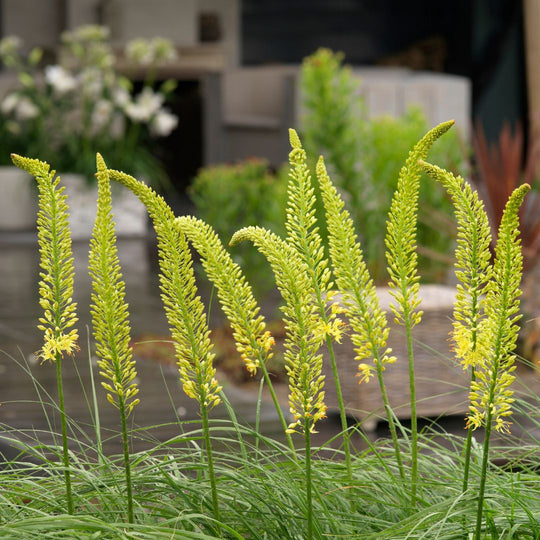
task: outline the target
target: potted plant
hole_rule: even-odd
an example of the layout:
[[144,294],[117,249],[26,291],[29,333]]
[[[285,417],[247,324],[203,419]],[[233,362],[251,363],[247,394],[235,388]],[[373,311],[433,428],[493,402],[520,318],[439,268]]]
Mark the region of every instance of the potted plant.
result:
[[[8,37],[0,41],[0,60],[17,75],[17,85],[5,95],[0,105],[2,120],[2,135],[5,139],[1,159],[9,159],[9,152],[22,152],[42,160],[56,162],[68,192],[72,226],[75,238],[89,238],[94,218],[89,209],[95,206],[98,192],[93,171],[96,150],[100,151],[114,167],[156,184],[163,184],[168,180],[157,158],[151,154],[148,143],[151,138],[168,136],[176,126],[179,119],[164,105],[176,86],[173,80],[157,85],[155,78],[157,66],[175,59],[176,52],[171,42],[161,38],[150,40],[137,39],[127,44],[124,54],[130,62],[145,67],[146,77],[139,91],[135,92],[132,82],[117,71],[107,27],[88,25],[63,34],[57,63],[42,66],[42,51],[36,47],[27,56],[21,53],[21,43],[18,38]],[[138,235],[146,230],[146,219],[142,208],[130,194],[120,191],[116,195],[114,209],[120,235]]]

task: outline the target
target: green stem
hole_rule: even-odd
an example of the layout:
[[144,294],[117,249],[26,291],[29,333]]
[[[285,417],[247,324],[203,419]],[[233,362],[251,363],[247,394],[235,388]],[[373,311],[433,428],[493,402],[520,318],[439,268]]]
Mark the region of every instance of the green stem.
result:
[[92,393],[94,416],[94,423],[96,438],[96,444],[99,464],[103,466],[105,462],[101,437],[100,418],[94,378],[92,362],[92,357],[90,343],[90,338],[88,326],[87,327],[87,345],[88,351],[89,371]]
[[67,437],[67,427],[65,410],[63,388],[62,380],[61,363],[62,357],[60,353],[56,353],[56,365],[57,381],[59,404],[61,423],[63,454],[64,476],[65,478],[66,494],[68,510],[69,515],[74,513],[74,508],[72,496],[71,481],[69,466],[69,459]]
[[306,483],[306,502],[307,524],[307,534],[306,536],[307,540],[311,540],[313,535],[312,508],[312,494],[311,459],[310,423],[309,419],[306,418],[304,423],[305,441],[305,461]]
[[414,356],[412,338],[410,315],[408,308],[404,313],[404,317],[406,329],[408,356],[409,375],[410,397],[411,419],[411,507],[414,508],[416,501],[418,473],[418,445],[416,401],[414,366]]
[[260,368],[263,374],[264,379],[270,393],[277,412],[284,432],[289,446],[291,450],[293,456],[296,456],[294,444],[292,438],[290,434],[286,432],[288,426],[284,417],[283,413],[273,386],[266,366],[263,361],[259,358],[259,362]]
[[491,408],[489,408],[486,423],[482,463],[477,512],[477,516],[474,540],[480,540],[481,536],[482,523],[483,507],[487,473],[487,467],[489,460],[489,448],[492,423],[492,415]]
[[350,448],[350,434],[348,427],[346,414],[339,375],[333,347],[333,342],[330,336],[326,335],[326,340],[336,391],[343,434],[343,440],[347,472],[349,483],[352,483],[352,468]]
[[132,493],[131,470],[129,452],[129,448],[127,428],[127,420],[125,410],[125,404],[123,398],[119,397],[118,403],[121,417],[122,435],[125,476],[126,480],[128,521],[130,523],[134,523],[133,508],[133,497]]
[[[205,447],[208,463],[208,470],[211,488],[211,492],[213,511],[214,519],[218,522],[220,521],[217,490],[216,483],[212,450],[210,438],[208,414],[207,406],[202,401],[200,407],[201,407],[202,423]],[[219,533],[219,524],[218,526],[218,535]]]
[[[468,427],[468,431],[465,445],[464,454],[464,474],[462,488],[462,492],[465,492],[468,488],[468,483],[470,467],[471,452],[472,444],[472,429]],[[471,380],[473,383],[476,379],[474,366],[471,371]]]
[[486,407],[487,415],[485,427],[485,432],[483,448],[483,453],[479,491],[476,525],[474,540],[480,540],[482,524],[483,506],[485,491],[487,472],[487,468],[489,460],[489,448],[493,416],[493,407],[499,364],[500,339],[498,339],[496,344],[494,368],[493,369],[488,402]]
[[384,381],[379,358],[376,365],[376,371],[381,393],[390,430],[399,471],[401,480],[405,480],[405,475],[402,460],[394,419],[394,414],[390,406],[389,400]]

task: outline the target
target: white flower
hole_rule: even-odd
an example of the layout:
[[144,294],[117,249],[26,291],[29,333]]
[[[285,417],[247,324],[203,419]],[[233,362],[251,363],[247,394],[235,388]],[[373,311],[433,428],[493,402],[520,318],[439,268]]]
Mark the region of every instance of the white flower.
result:
[[86,68],[80,73],[79,78],[80,85],[83,93],[88,97],[95,99],[103,93],[103,77],[101,71],[97,68]]
[[22,97],[18,103],[15,110],[15,115],[17,119],[22,121],[34,118],[39,115],[39,110],[35,104],[31,102],[27,97]]
[[110,36],[110,32],[109,27],[91,24],[80,26],[72,31],[66,31],[61,34],[62,41],[67,42],[78,42],[85,41],[87,42],[94,41],[98,42],[107,40]]
[[122,86],[118,86],[113,89],[112,95],[112,99],[115,104],[121,108],[125,108],[130,103],[131,99],[130,93]]
[[121,113],[117,112],[114,115],[111,121],[108,134],[114,140],[118,140],[124,135],[125,129],[125,118]]
[[178,124],[178,117],[170,112],[166,109],[160,109],[152,120],[150,127],[152,134],[158,136],[167,136],[175,129]]
[[63,95],[73,90],[77,87],[77,81],[69,72],[59,65],[52,65],[45,68],[45,79],[48,84],[50,84],[59,95]]
[[150,45],[149,41],[143,38],[138,38],[128,42],[125,48],[125,54],[129,61],[142,64],[151,64],[154,60],[154,53],[153,49]]
[[170,62],[176,60],[178,56],[176,50],[172,41],[161,37],[156,37],[151,40],[150,45],[152,52],[153,57],[153,61],[160,62]]
[[164,98],[162,94],[154,92],[151,88],[146,87],[136,98],[134,102],[127,104],[125,108],[126,115],[132,120],[136,122],[148,122],[159,110],[163,102]]
[[2,113],[7,115],[14,111],[20,100],[20,96],[16,93],[12,93],[7,95],[0,106]]
[[113,104],[107,100],[102,99],[97,101],[92,111],[91,118],[91,130],[93,134],[97,133],[103,129],[110,121],[113,110]]

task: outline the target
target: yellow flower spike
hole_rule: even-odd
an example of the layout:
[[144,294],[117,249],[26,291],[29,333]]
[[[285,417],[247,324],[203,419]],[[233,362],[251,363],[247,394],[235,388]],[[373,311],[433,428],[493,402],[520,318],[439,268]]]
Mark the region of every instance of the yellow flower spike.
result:
[[457,286],[454,307],[453,339],[455,356],[461,361],[464,368],[475,367],[480,364],[486,353],[485,344],[481,342],[481,325],[485,316],[483,307],[485,299],[484,290],[489,280],[491,268],[489,263],[491,256],[489,248],[491,240],[490,228],[484,206],[478,195],[463,178],[454,176],[450,173],[431,164],[420,161],[420,165],[425,172],[444,186],[452,198],[458,223],[456,257],[456,276],[459,281]]
[[12,154],[12,160],[15,165],[33,175],[37,182],[39,194],[38,231],[38,239],[41,257],[40,264],[41,268],[39,288],[40,298],[39,302],[45,314],[40,320],[39,328],[44,331],[45,343],[38,356],[45,360],[56,361],[56,355],[73,354],[77,349],[78,332],[74,329],[67,331],[77,323],[76,312],[76,304],[72,301],[73,292],[74,270],[71,246],[71,237],[68,221],[69,212],[64,188],[59,185],[60,178],[55,176],[55,171],[51,171],[49,164],[35,159],[31,159]]
[[197,293],[190,250],[183,232],[172,211],[161,196],[156,194],[149,186],[124,173],[108,169],[110,178],[123,184],[135,194],[147,208],[157,234],[162,298],[175,346],[179,373],[183,389],[189,397],[197,400],[202,408],[211,408],[219,402],[217,396],[219,386],[214,377],[215,373],[212,362],[215,355],[212,351],[212,346],[203,304]]
[[186,236],[200,255],[204,269],[211,282],[215,285],[221,306],[231,325],[237,349],[251,375],[255,375],[261,361],[266,363],[270,356],[271,345],[273,341],[255,300],[250,286],[246,281],[239,266],[232,259],[229,254],[224,248],[213,228],[201,220],[190,216],[177,217],[176,222],[179,228]]
[[480,328],[479,340],[483,353],[481,359],[475,364],[477,380],[472,382],[470,397],[471,425],[475,428],[494,422],[496,429],[505,431],[509,423],[506,419],[511,413],[512,393],[508,388],[515,378],[512,374],[515,368],[514,364],[515,358],[514,351],[518,334],[520,284],[522,268],[522,257],[519,236],[519,222],[518,213],[523,200],[530,187],[527,183],[515,190],[507,202],[499,228],[494,262],[491,273],[491,278],[486,287],[485,312],[486,316]]
[[125,285],[123,281],[117,251],[114,224],[112,214],[112,205],[109,176],[103,158],[98,153],[97,158],[98,199],[96,219],[90,244],[89,271],[92,281],[93,292],[91,309],[98,362],[103,377],[113,384],[101,383],[109,393],[108,399],[117,408],[129,414],[135,405],[128,400],[139,392],[133,380],[136,376],[135,363],[132,358],[132,349],[130,345],[130,330],[127,304],[125,300]]
[[60,180],[45,162],[12,154],[11,158],[16,166],[26,171],[36,178],[39,195],[39,209],[37,219],[37,227],[41,270],[39,288],[41,299],[40,305],[44,311],[44,317],[39,319],[40,327],[44,333],[44,346],[38,355],[44,360],[50,360],[56,362],[58,397],[61,423],[64,473],[68,514],[73,514],[74,508],[71,487],[71,480],[67,434],[67,424],[65,411],[61,364],[64,354],[73,354],[77,347],[78,334],[76,329],[69,330],[77,323],[76,312],[76,305],[72,300],[73,293],[74,271],[69,224],[65,188],[59,186]]
[[234,234],[231,244],[246,240],[252,241],[259,250],[268,260],[275,275],[277,285],[286,303],[282,308],[287,330],[287,337],[285,343],[285,352],[286,368],[289,378],[289,401],[290,409],[296,421],[287,428],[286,433],[292,433],[297,427],[301,432],[304,428],[301,419],[312,418],[320,418],[319,412],[324,408],[323,397],[324,378],[321,377],[322,367],[322,357],[318,352],[320,345],[320,331],[319,318],[315,316],[316,308],[313,302],[313,290],[308,274],[307,266],[293,247],[273,233],[259,227],[247,227]]

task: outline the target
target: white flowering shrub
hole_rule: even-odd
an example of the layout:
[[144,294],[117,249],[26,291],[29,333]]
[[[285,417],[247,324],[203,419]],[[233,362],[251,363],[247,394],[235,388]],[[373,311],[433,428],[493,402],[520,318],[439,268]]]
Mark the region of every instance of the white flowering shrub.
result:
[[[119,73],[115,66],[116,60],[109,42],[109,32],[106,27],[87,25],[62,35],[62,48],[56,63],[41,67],[42,51],[37,47],[26,56],[21,53],[22,41],[16,37],[7,37],[0,41],[0,58],[6,67],[16,72],[19,83],[0,100],[0,116],[3,147],[56,163],[60,170],[85,173],[92,180],[96,149],[100,150],[114,166],[135,174],[155,177],[155,171],[161,170],[148,148],[148,140],[153,137],[166,137],[177,127],[178,119],[165,105],[175,87],[173,80],[157,85],[155,76],[158,66],[176,59],[176,51],[170,41],[159,37],[150,40],[136,39],[127,44],[123,54],[130,64],[145,67],[146,78],[140,91],[135,93],[131,81]],[[0,156],[0,162],[9,162],[8,154]]]

